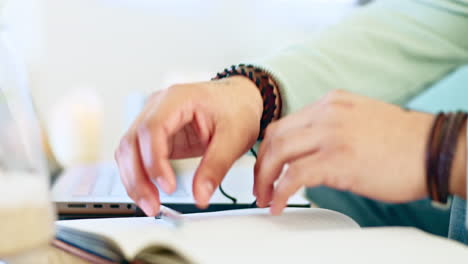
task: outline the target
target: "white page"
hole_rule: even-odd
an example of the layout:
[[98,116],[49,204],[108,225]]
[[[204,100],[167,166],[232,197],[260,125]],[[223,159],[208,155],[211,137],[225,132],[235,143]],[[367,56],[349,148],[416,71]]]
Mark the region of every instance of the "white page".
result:
[[357,264],[368,263],[390,264],[415,263],[433,264],[448,263],[467,263],[468,257],[468,247],[460,243],[425,233],[414,228],[365,228],[363,229],[350,229],[319,231],[287,232],[278,233],[263,237],[259,234],[240,233],[238,239],[225,240],[221,241],[211,240],[207,237],[195,244],[191,249],[191,254],[198,263],[210,264],[221,263],[280,263],[284,264],[301,263],[318,263],[322,264],[335,263]]
[[186,215],[187,220],[184,225],[184,232],[191,233],[212,231],[219,229],[214,233],[223,235],[223,232],[236,232],[240,229],[246,232],[259,232],[260,229],[267,233],[274,232],[298,232],[316,230],[322,230],[350,228],[359,228],[358,224],[349,217],[337,212],[325,209],[315,208],[286,208],[283,214],[279,216],[272,216],[269,212],[269,208],[262,209],[256,208],[254,209],[248,209],[224,211],[205,214],[198,214]]
[[221,240],[238,239],[236,234],[251,233],[262,234],[262,236],[271,235],[282,232],[293,233],[299,233],[303,231],[348,228],[358,228],[357,224],[347,216],[333,211],[315,208],[287,208],[282,216],[270,216],[268,209],[248,209],[184,215],[184,222],[180,228],[176,228],[171,224],[163,220],[157,220],[151,217],[95,219],[58,221],[57,224],[99,234],[112,238],[121,248],[126,257],[131,259],[142,249],[153,244],[170,245],[177,245],[181,252],[206,239],[213,240]]
[[289,220],[282,217],[268,217],[266,209],[253,209],[201,214],[186,215],[187,219],[181,228],[173,229],[165,221],[157,221],[152,218],[124,218],[97,220],[63,221],[59,224],[105,234],[125,243],[127,255],[131,256],[141,249],[161,239],[168,243],[177,241],[177,250],[197,263],[319,263],[439,263],[462,263],[468,259],[468,248],[462,244],[422,232],[412,228],[376,228],[358,229],[356,224],[341,214],[327,210],[315,209],[288,209]]

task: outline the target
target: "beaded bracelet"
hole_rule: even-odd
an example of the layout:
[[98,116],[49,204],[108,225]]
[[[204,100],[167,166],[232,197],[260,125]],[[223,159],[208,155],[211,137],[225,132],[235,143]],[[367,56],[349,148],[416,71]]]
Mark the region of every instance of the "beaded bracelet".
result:
[[240,64],[236,66],[234,65],[217,74],[218,75],[211,80],[217,80],[233,76],[244,76],[251,80],[258,88],[261,94],[263,102],[263,111],[260,123],[260,131],[258,139],[262,139],[264,135],[266,127],[273,121],[280,118],[282,105],[280,94],[277,84],[270,74],[251,65]]

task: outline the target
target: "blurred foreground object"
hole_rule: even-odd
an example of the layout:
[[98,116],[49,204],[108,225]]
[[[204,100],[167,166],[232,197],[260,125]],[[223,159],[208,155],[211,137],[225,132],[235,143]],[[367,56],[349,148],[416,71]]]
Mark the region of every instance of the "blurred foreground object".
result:
[[48,120],[48,128],[49,140],[52,151],[58,162],[64,167],[70,167],[74,165],[94,163],[99,159],[102,139],[102,126],[103,118],[101,102],[95,90],[87,89],[81,89],[67,94],[58,100],[56,104],[51,109]]
[[48,176],[42,149],[39,125],[34,110],[29,91],[25,68],[14,49],[15,45],[9,41],[8,31],[0,24],[0,195],[0,259],[6,259],[8,263],[32,263],[27,261],[34,259],[34,263],[45,263],[46,260],[38,248],[46,247],[53,234],[53,208],[50,202]]
[[49,140],[48,135],[43,122],[40,122],[40,126],[41,136],[42,146],[44,151],[44,155],[47,163],[48,171],[50,176],[56,176],[62,169],[62,168],[55,157],[52,151]]

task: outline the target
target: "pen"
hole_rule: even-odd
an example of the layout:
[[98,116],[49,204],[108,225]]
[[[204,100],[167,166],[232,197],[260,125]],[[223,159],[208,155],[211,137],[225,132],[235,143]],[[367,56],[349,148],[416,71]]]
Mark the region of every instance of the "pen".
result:
[[162,205],[161,204],[159,214],[154,218],[159,219],[165,220],[172,223],[176,226],[181,226],[183,221],[183,214],[177,211]]

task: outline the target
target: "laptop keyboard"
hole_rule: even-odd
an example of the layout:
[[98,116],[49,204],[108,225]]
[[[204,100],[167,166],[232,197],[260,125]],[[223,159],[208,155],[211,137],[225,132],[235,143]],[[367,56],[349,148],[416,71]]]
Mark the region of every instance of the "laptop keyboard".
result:
[[[81,177],[77,177],[78,181],[74,186],[73,191],[73,195],[82,197],[85,196],[111,196],[116,197],[127,196],[127,194],[124,186],[121,182],[117,169],[103,166],[97,170],[95,169],[84,169],[79,172]],[[168,195],[161,191],[160,192],[160,197],[185,197],[189,195],[185,188],[184,184],[179,180],[174,194]]]

